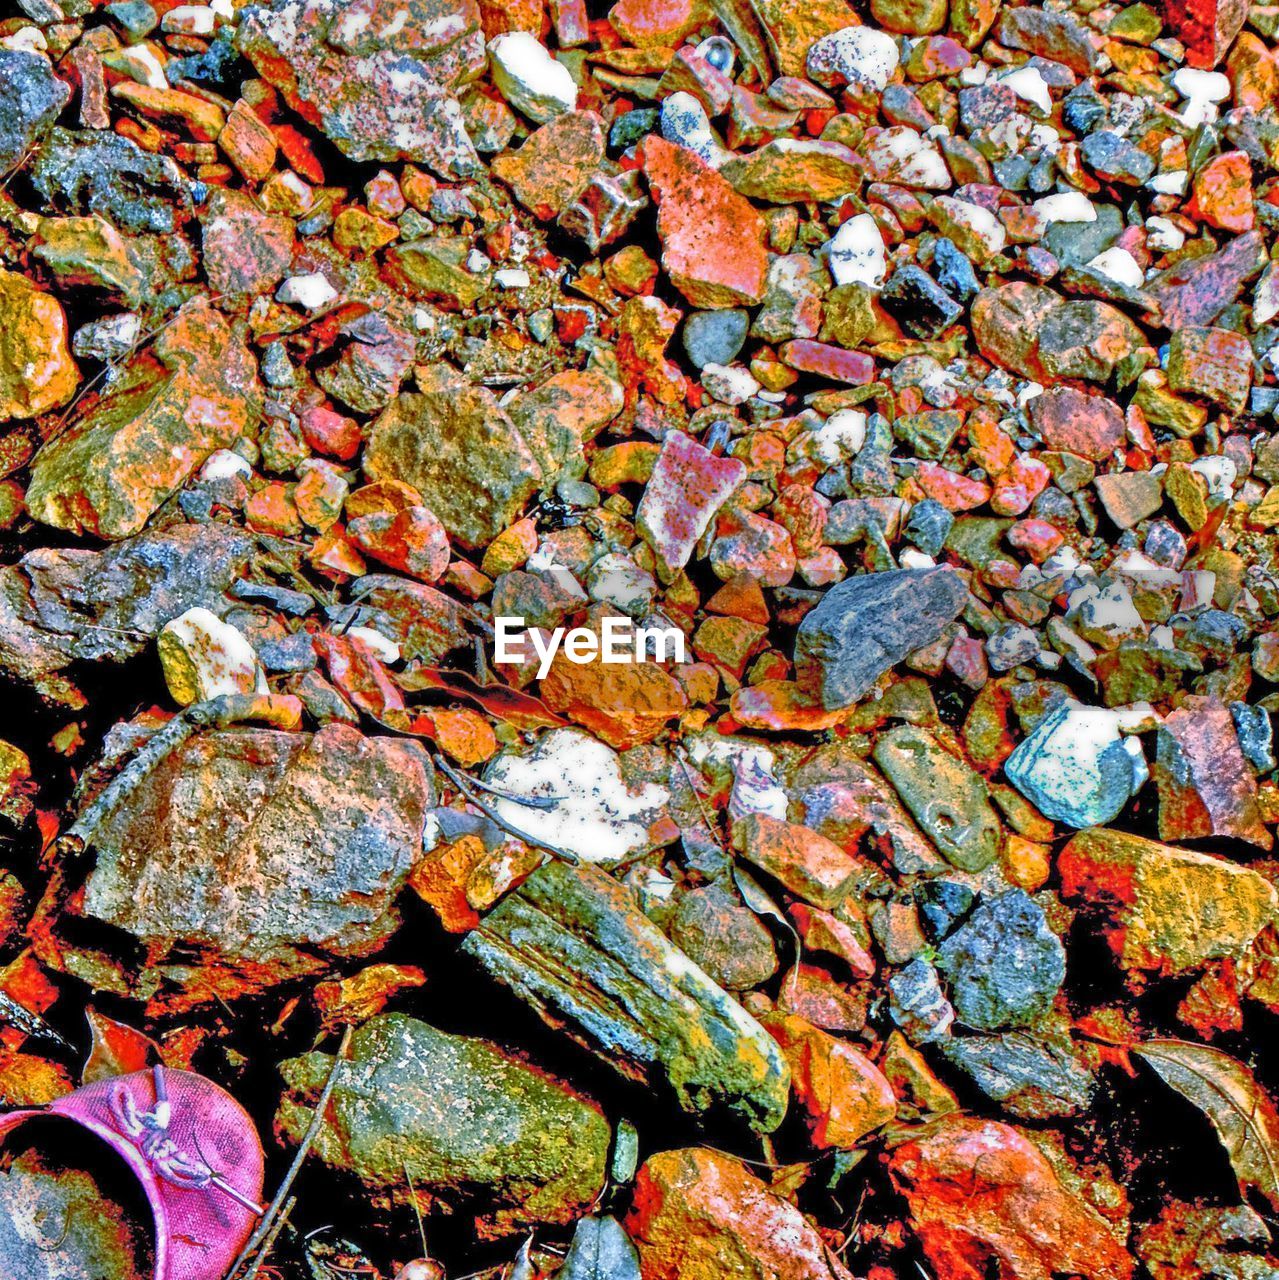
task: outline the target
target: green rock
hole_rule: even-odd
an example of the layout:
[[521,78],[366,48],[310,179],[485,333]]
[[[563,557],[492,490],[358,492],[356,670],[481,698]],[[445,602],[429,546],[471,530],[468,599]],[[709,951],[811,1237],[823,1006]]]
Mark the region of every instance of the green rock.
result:
[[694,1114],[732,1110],[761,1132],[773,1131],[786,1113],[790,1073],[772,1037],[645,917],[628,889],[597,868],[548,863],[499,904],[466,939],[462,948],[537,1010],[549,1024],[562,1028],[626,1076],[672,1089],[681,1107]]
[[902,725],[881,736],[872,755],[918,823],[946,859],[961,870],[976,872],[990,865],[998,855],[1002,828],[997,815],[990,805],[985,781],[962,760],[945,749],[933,736],[916,726]]
[[822,299],[823,317],[822,340],[853,350],[873,332],[877,323],[872,303],[873,292],[866,286],[857,283],[837,286]]
[[386,268],[394,283],[412,295],[457,309],[472,307],[489,287],[488,274],[472,274],[464,267],[471,249],[470,240],[459,237],[439,237],[409,241],[391,248],[385,255]]
[[994,559],[1007,559],[1010,553],[1002,545],[1005,535],[1014,523],[1011,519],[962,515],[956,519],[946,538],[945,549],[956,555],[965,563],[975,568],[981,568]]
[[128,306],[135,307],[139,304],[146,281],[142,270],[131,256],[126,241],[112,225],[96,214],[86,217],[44,218],[40,220],[33,255],[43,261],[62,285],[91,288],[120,297]]
[[[561,1083],[481,1039],[447,1034],[403,1014],[372,1017],[352,1037],[349,1062],[342,1066],[314,1151],[326,1165],[358,1176],[380,1206],[408,1205],[416,1191],[419,1207],[449,1213],[474,1211],[480,1236],[502,1236],[541,1223],[566,1225],[591,1206],[603,1186],[612,1131],[597,1107]],[[280,1070],[286,1086],[276,1117],[276,1129],[296,1145],[313,1119],[316,1100],[333,1067],[332,1055],[314,1052],[281,1063]]]
[[1143,45],[1148,45],[1158,38],[1162,29],[1162,20],[1157,11],[1142,3],[1138,3],[1129,6],[1122,10],[1111,20],[1106,29],[1108,35],[1116,39]]
[[912,35],[927,35],[941,31],[946,23],[949,6],[948,0],[871,0],[871,13],[878,25],[890,31]]
[[488,390],[474,385],[444,363],[417,372],[418,392],[403,392],[373,421],[364,460],[364,468],[371,480],[401,480],[416,488],[450,535],[468,548],[483,548],[518,518],[542,481],[542,470],[515,424]]
[[935,461],[942,459],[950,447],[962,424],[963,415],[953,410],[926,410],[916,413],[902,415],[893,423],[894,435],[907,444],[918,457]]
[[1147,644],[1131,644],[1099,655],[1093,668],[1102,686],[1104,704],[1110,707],[1117,707],[1140,701],[1160,702],[1172,697],[1182,689],[1186,675],[1198,675],[1204,669],[1201,660],[1191,653]]

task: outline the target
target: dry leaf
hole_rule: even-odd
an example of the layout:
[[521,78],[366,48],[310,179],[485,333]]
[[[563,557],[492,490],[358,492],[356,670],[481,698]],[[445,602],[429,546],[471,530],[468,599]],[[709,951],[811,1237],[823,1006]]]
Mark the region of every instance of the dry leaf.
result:
[[522,730],[565,726],[568,722],[551,712],[537,697],[503,685],[481,685],[468,673],[414,664],[395,677],[402,689],[411,692],[440,690],[467,701]]
[[143,1033],[107,1017],[88,1007],[85,1012],[91,1035],[91,1046],[89,1055],[82,1073],[82,1085],[146,1069],[154,1063],[160,1061],[160,1052],[157,1045]]
[[1212,1123],[1230,1159],[1242,1191],[1257,1189],[1279,1211],[1279,1111],[1246,1066],[1219,1050],[1180,1040],[1149,1040],[1131,1052],[1146,1061],[1172,1087],[1202,1110]]

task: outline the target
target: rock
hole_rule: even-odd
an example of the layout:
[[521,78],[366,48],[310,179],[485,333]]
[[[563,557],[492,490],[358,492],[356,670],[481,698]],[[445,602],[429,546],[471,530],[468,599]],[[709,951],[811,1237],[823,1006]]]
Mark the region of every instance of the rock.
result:
[[702,26],[710,17],[710,7],[702,0],[617,0],[609,12],[609,22],[625,41],[640,48],[659,47],[676,47],[682,39]]
[[1170,28],[1185,45],[1189,67],[1202,69],[1214,68],[1223,59],[1238,35],[1247,17],[1248,5],[1240,0],[1172,0],[1167,9],[1166,19]]
[[[503,752],[486,770],[485,781],[497,789],[492,802],[497,812],[532,836],[569,851],[588,862],[610,866],[651,846],[649,829],[659,819],[670,799],[667,789],[654,783],[632,787],[624,781],[617,753],[578,729],[555,729],[541,737],[531,752],[525,755]],[[502,797],[555,797],[555,807],[543,811]]]
[[488,45],[494,83],[511,106],[541,125],[576,108],[577,87],[568,68],[555,60],[535,36],[523,31],[511,31],[496,36]]
[[841,224],[828,246],[829,271],[837,286],[861,284],[877,290],[882,284],[887,271],[886,250],[878,225],[871,214],[857,214]]
[[[377,1204],[414,1205],[421,1213],[469,1213],[481,1238],[501,1237],[541,1224],[566,1225],[589,1208],[604,1185],[611,1132],[599,1108],[557,1080],[483,1039],[448,1034],[403,1014],[381,1014],[357,1029],[315,1144],[315,1156],[328,1167],[357,1176]],[[333,1067],[332,1055],[313,1052],[279,1064],[285,1086],[274,1125],[284,1139],[297,1145],[313,1119],[316,1099]]]
[[897,268],[880,294],[879,301],[884,310],[895,318],[906,332],[926,340],[936,339],[962,316],[964,310],[925,271],[915,266],[908,264]]
[[426,164],[444,177],[470,177],[481,170],[455,95],[485,70],[485,52],[478,5],[472,0],[407,0],[407,7],[390,0],[276,0],[247,12],[236,33],[236,48],[303,118],[321,130],[347,158],[358,162],[404,160]]
[[7,175],[47,134],[71,96],[70,86],[55,75],[49,59],[42,53],[26,49],[2,48],[0,52],[0,172]]
[[1047,713],[1004,762],[1004,772],[1013,785],[1047,817],[1077,828],[1102,826],[1114,820],[1148,779],[1148,771],[1139,740],[1120,735],[1120,716],[1115,712],[1066,699]]
[[543,485],[548,487],[564,478],[580,479],[586,472],[585,447],[622,412],[625,402],[625,390],[612,376],[594,369],[566,370],[553,375],[537,386],[512,398],[505,407],[543,472]]
[[949,992],[959,1020],[969,1027],[990,1031],[1035,1024],[1048,1013],[1065,977],[1065,953],[1059,938],[1049,929],[1042,909],[1019,888],[979,902],[966,921],[943,941],[938,951],[937,966],[949,982]]
[[[0,269],[0,422],[37,417],[68,402],[81,379],[67,346],[68,334],[66,317],[59,302],[18,273]],[[10,52],[0,48],[0,55]]]
[[763,1028],[680,951],[641,913],[630,891],[598,869],[554,861],[543,866],[488,914],[463,943],[463,949],[549,1021],[592,1050],[625,1076],[671,1090],[682,1109],[694,1114],[731,1110],[761,1133],[777,1128],[786,1109],[790,1076],[780,1053]]
[[[587,1216],[579,1219],[568,1251],[565,1255],[562,1273],[563,1280],[589,1280],[596,1276],[606,1276],[613,1280],[641,1280],[638,1254],[626,1233],[616,1218]],[[396,1280],[413,1280],[413,1277],[401,1276]],[[424,1276],[421,1280],[434,1280]]]
[[1229,239],[1222,249],[1200,257],[1188,258],[1169,267],[1147,284],[1146,292],[1154,304],[1157,320],[1165,328],[1174,331],[1185,326],[1208,326],[1239,297],[1247,283],[1262,272],[1269,262],[1263,237],[1259,231],[1253,230]]
[[668,581],[682,569],[716,513],[747,477],[747,467],[737,459],[717,457],[696,441],[674,429],[664,436],[662,448],[636,513],[636,529],[655,553],[659,574]]
[[942,31],[946,25],[948,4],[944,4],[937,0],[871,0],[871,14],[876,24],[891,31],[917,36],[923,36]]
[[1045,317],[1038,333],[1038,355],[1047,380],[1076,379],[1105,383],[1114,375],[1117,366],[1146,342],[1141,330],[1118,309],[1105,302],[1077,299],[1063,302]]
[[771,1015],[764,1020],[765,1027],[781,1047],[791,1068],[792,1089],[806,1112],[805,1118],[814,1145],[820,1148],[849,1148],[894,1118],[897,1104],[892,1088],[877,1067],[859,1050],[794,1015]]
[[633,1204],[624,1224],[640,1254],[642,1280],[689,1280],[730,1275],[746,1280],[850,1280],[849,1273],[827,1248],[818,1232],[795,1207],[777,1195],[737,1160],[702,1146],[660,1152],[647,1159],[637,1174]]
[[121,663],[142,653],[167,621],[196,606],[225,611],[229,603],[224,593],[246,568],[254,545],[252,538],[226,525],[178,525],[115,544],[100,552],[46,548],[31,551],[14,565],[0,568],[0,669],[10,678],[52,691],[58,687],[57,674],[76,661]]
[[1209,961],[1242,953],[1274,918],[1279,897],[1266,879],[1250,869],[1206,854],[1184,850],[1111,829],[1081,831],[1064,847],[1057,861],[1064,896],[1106,913],[1111,924],[1103,932],[1123,969],[1176,974],[1199,968]]
[[416,488],[453,540],[468,548],[482,548],[517,519],[542,480],[541,468],[512,421],[488,390],[469,383],[445,364],[418,368],[418,391],[402,392],[372,423],[364,459],[364,469],[370,480],[399,479]]
[[806,67],[809,78],[828,89],[836,89],[848,86],[857,91],[882,93],[899,64],[898,42],[889,34],[871,26],[844,26],[816,41],[808,49]]
[[691,363],[700,370],[711,364],[722,365],[730,364],[744,346],[750,325],[750,315],[744,308],[713,311],[696,311],[690,314],[684,324],[681,336],[683,345]]
[[771,935],[755,913],[719,883],[713,882],[681,895],[667,928],[671,941],[705,971],[712,980],[730,992],[749,990],[767,981],[777,972],[778,959]]
[[[1156,168],[1156,161],[1127,139],[1112,131],[1102,129],[1089,134],[1081,141],[1081,152],[1085,161],[1097,176],[1107,182],[1115,182],[1131,186],[1140,186],[1152,176]],[[1016,11],[1006,11],[1006,21]]]
[[1255,777],[1243,756],[1230,711],[1218,697],[1187,696],[1160,724],[1153,772],[1159,795],[1159,833],[1162,840],[1186,840],[1213,836],[1244,840],[1269,851],[1274,838],[1263,824],[1258,807]]
[[493,174],[511,187],[519,201],[540,219],[548,220],[557,216],[585,191],[604,156],[605,143],[603,122],[599,115],[590,111],[568,111],[554,117],[531,135],[518,150],[497,157],[491,167]]
[[750,0],[750,6],[763,28],[781,76],[803,77],[807,74],[806,61],[808,52],[819,39],[857,23],[856,13],[842,0],[817,0],[813,3],[797,5],[787,0]]
[[914,1043],[928,1043],[943,1040],[949,1033],[955,1017],[955,1011],[945,996],[936,969],[922,957],[917,957],[894,972],[888,982],[890,1015],[897,1026]]
[[1003,9],[999,20],[998,37],[1001,43],[1012,48],[1021,49],[1066,66],[1081,76],[1091,75],[1100,68],[1100,51],[1088,31],[1069,13],[1020,6]]
[[1160,510],[1163,503],[1163,489],[1158,476],[1147,470],[1099,475],[1093,483],[1108,518],[1121,529],[1129,529]]
[[74,131],[55,127],[28,166],[33,186],[53,207],[70,213],[97,213],[123,231],[173,233],[178,219],[190,212],[192,201],[186,180],[171,158],[142,151],[133,141],[112,132]]
[[405,662],[420,658],[426,665],[434,665],[447,653],[472,641],[465,623],[474,616],[448,596],[427,585],[391,575],[371,574],[357,580],[355,588],[359,590],[361,601],[378,613],[379,624],[398,646]]
[[997,1102],[1006,1113],[1022,1119],[1042,1121],[1085,1113],[1095,1097],[1096,1081],[1076,1056],[1068,1035],[1045,1039],[1020,1032],[992,1037],[971,1035],[949,1037],[939,1043],[940,1051],[953,1066],[965,1072],[985,1095]]
[[733,847],[754,865],[778,881],[793,895],[817,907],[834,908],[844,899],[861,869],[861,864],[831,840],[809,828],[754,811],[733,825]]
[[1028,411],[1031,424],[1047,448],[1065,452],[1096,461],[1106,461],[1123,443],[1126,436],[1126,424],[1122,413],[1113,401],[1103,396],[1091,396],[1072,387],[1052,387],[1029,401]]
[[669,723],[688,709],[688,698],[678,681],[655,661],[606,664],[601,662],[573,663],[560,650],[539,690],[546,706],[585,727],[617,751],[654,740]]
[[776,204],[804,201],[837,199],[855,187],[861,174],[861,166],[854,152],[837,142],[783,138],[771,141],[746,155],[730,158],[718,170],[741,195]]
[[210,285],[215,292],[232,300],[253,296],[273,290],[286,275],[292,260],[295,243],[293,220],[287,216],[263,212],[256,202],[240,191],[216,188],[210,196],[203,218],[203,263]]
[[266,692],[265,683],[260,674],[254,649],[237,628],[223,621],[207,609],[196,606],[165,624],[157,639],[157,649],[169,691],[175,702],[183,706],[227,694]]
[[1247,338],[1231,330],[1208,327],[1183,326],[1173,333],[1170,340],[1167,370],[1169,386],[1172,391],[1204,398],[1231,414],[1241,414],[1247,404],[1253,369],[1253,352]]
[[644,141],[644,170],[658,206],[658,232],[663,248],[662,263],[676,287],[693,306],[708,310],[758,303],[763,298],[768,267],[764,221],[757,211],[721,176],[690,152],[653,135]]
[[880,737],[872,756],[916,820],[946,859],[960,869],[976,872],[990,865],[999,854],[1001,830],[999,819],[990,804],[985,781],[959,757],[944,749],[932,735],[912,725],[900,725]]
[[181,990],[177,999],[187,1003],[249,991],[324,967],[327,958],[364,956],[374,953],[399,926],[395,899],[422,850],[423,821],[434,797],[429,768],[417,747],[393,738],[365,738],[348,725],[330,724],[314,734],[261,730],[205,732],[169,755],[96,830],[97,861],[85,888],[81,914],[132,934],[155,957],[151,980],[164,975]]
[[1034,1143],[1015,1128],[995,1121],[963,1116],[945,1116],[920,1129],[891,1153],[888,1163],[893,1182],[907,1200],[913,1225],[936,1280],[975,1280],[988,1259],[1000,1268],[1006,1280],[1049,1280],[1065,1272],[1094,1280],[1130,1280],[1135,1265],[1097,1211],[1063,1187],[1049,1162]]
[[877,679],[912,651],[934,642],[965,607],[969,593],[962,577],[948,568],[903,570],[854,576],[828,589],[815,609],[806,614],[799,628],[794,649],[798,683],[830,709],[850,706],[865,696]]
[[1038,357],[1038,338],[1046,320],[1061,304],[1061,299],[1053,291],[1034,284],[1016,282],[983,290],[972,303],[971,318],[973,337],[982,354],[994,364],[1031,380],[1047,383],[1053,381]]

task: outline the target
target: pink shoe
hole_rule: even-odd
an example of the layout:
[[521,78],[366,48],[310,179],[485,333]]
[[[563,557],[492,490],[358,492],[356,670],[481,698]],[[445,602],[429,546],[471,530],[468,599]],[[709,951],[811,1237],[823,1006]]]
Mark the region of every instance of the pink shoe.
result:
[[229,1094],[203,1076],[183,1071],[157,1067],[87,1085],[39,1110],[26,1109],[0,1115],[0,1139],[29,1119],[52,1115],[73,1121],[99,1137],[130,1166],[141,1184],[154,1215],[155,1280],[220,1280],[250,1235],[262,1211],[263,1151],[251,1118]]

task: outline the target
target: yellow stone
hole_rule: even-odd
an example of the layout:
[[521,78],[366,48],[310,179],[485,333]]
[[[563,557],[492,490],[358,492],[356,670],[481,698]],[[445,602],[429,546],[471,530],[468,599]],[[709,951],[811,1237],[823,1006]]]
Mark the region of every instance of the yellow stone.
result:
[[67,321],[61,305],[55,297],[42,291],[20,274],[0,269],[0,421],[33,418],[68,402],[81,379],[67,347]]

